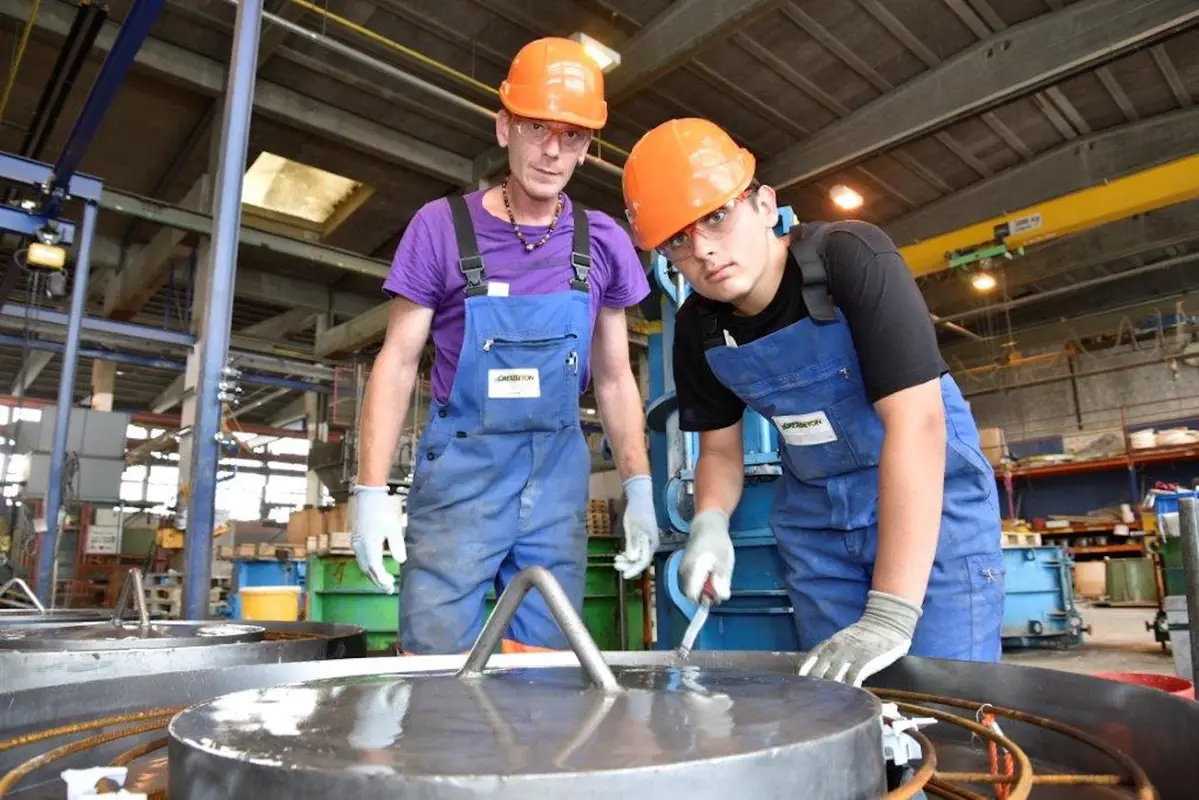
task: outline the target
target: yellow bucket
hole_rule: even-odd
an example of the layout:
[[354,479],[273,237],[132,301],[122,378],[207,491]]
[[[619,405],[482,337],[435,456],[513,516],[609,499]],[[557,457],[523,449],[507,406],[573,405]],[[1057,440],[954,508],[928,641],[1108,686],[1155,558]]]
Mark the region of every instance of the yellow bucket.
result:
[[275,621],[298,621],[301,589],[297,586],[258,586],[238,589],[241,607],[241,619],[246,620]]

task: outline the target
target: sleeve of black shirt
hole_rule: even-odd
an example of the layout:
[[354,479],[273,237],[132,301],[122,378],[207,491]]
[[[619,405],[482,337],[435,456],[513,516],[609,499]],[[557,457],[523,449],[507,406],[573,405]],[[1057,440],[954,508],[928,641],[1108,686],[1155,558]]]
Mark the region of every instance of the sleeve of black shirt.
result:
[[678,403],[680,428],[685,431],[706,431],[726,428],[741,420],[745,410],[744,402],[716,378],[707,361],[703,345],[701,325],[698,317],[695,295],[681,308],[676,319],[672,358],[673,370]]
[[948,369],[941,356],[927,306],[912,275],[894,244],[882,230],[866,222],[852,222],[848,228],[830,233],[825,245],[825,258],[832,297],[848,321],[869,398],[874,402],[902,390],[940,377]]

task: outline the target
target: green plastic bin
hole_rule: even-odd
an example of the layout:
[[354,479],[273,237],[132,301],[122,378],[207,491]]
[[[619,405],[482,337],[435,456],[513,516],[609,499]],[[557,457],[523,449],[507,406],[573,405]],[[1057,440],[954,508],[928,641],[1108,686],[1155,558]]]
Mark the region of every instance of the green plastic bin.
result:
[[1116,603],[1156,601],[1157,595],[1153,563],[1150,558],[1114,558],[1106,560],[1106,576],[1107,596],[1110,602]]
[[[368,651],[391,651],[398,637],[399,594],[384,594],[373,585],[358,566],[353,556],[326,556],[309,556],[308,562],[307,585],[308,601],[307,614],[310,621],[356,624],[366,629]],[[389,556],[385,556],[386,569],[393,575],[399,575],[400,564]]]

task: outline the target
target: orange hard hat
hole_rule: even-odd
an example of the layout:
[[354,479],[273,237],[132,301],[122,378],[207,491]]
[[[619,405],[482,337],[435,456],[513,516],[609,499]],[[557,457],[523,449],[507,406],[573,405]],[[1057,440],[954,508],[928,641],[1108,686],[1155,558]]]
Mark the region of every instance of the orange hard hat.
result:
[[658,247],[670,237],[723,205],[746,189],[754,178],[755,158],[747,150],[737,145],[725,131],[710,121],[696,118],[682,118],[665,122],[646,133],[633,147],[624,165],[622,183],[627,215],[638,247],[648,250]]
[[502,104],[512,114],[523,117],[572,124],[594,130],[602,129],[607,122],[607,105],[604,99],[603,73],[598,64],[587,54],[582,45],[570,39],[547,37],[529,43],[520,50],[511,63],[507,79],[500,84],[499,93]]

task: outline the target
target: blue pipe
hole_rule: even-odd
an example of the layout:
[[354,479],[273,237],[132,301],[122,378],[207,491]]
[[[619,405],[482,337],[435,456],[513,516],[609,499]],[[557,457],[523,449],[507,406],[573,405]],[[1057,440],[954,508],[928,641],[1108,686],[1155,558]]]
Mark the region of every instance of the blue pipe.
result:
[[219,164],[214,195],[211,271],[202,337],[200,373],[196,392],[196,411],[185,543],[185,611],[188,619],[208,618],[216,485],[219,457],[218,440],[221,411],[218,395],[228,354],[231,332],[233,295],[241,211],[241,193],[248,145],[263,0],[242,0],[237,8],[233,47],[226,88]]
[[90,260],[99,207],[93,201],[85,204],[75,275],[71,306],[61,372],[50,461],[45,514],[46,530],[39,553],[36,590],[42,603],[48,606],[51,600],[54,564],[57,556],[59,531],[58,516],[62,501],[62,481],[80,341],[90,270]]

